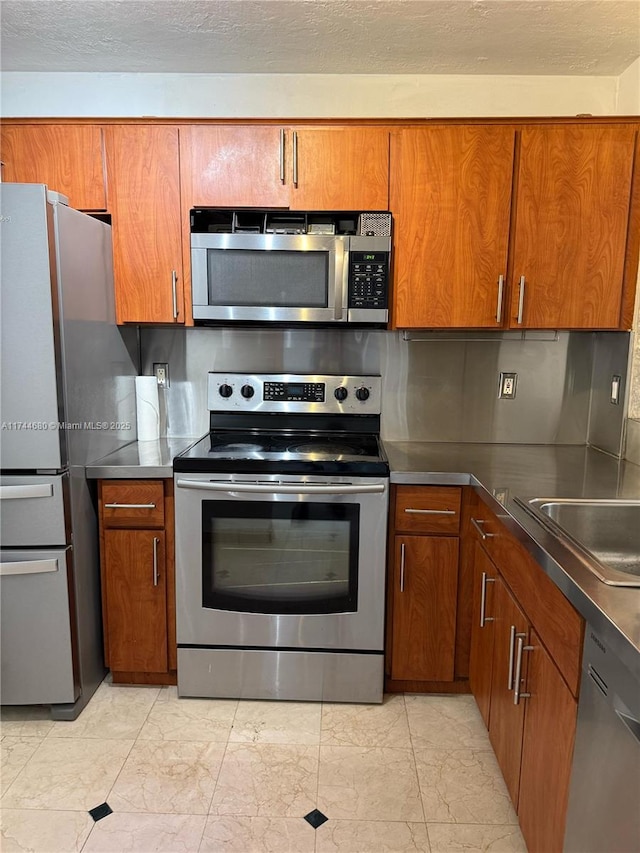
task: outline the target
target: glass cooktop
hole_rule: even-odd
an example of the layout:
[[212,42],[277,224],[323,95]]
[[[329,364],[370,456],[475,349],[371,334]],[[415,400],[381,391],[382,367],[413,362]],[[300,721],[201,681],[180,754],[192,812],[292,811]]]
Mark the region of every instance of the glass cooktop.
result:
[[355,472],[377,474],[388,473],[388,466],[376,435],[356,433],[289,432],[265,431],[238,432],[223,430],[208,433],[174,460],[174,469],[185,471],[221,471],[304,472],[317,471],[321,473]]

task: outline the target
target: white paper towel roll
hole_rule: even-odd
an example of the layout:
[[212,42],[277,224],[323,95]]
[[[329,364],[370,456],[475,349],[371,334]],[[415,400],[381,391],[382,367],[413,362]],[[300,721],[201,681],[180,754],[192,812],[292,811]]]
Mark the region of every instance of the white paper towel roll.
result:
[[160,417],[158,387],[155,376],[140,376],[135,378],[136,399],[137,433],[138,441],[158,440],[160,432]]

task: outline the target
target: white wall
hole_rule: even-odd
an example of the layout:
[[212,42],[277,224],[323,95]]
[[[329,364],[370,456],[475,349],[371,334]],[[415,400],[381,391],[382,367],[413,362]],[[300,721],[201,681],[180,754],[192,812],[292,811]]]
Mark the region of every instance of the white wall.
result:
[[[390,75],[246,75],[73,73],[6,72],[0,82],[0,113],[6,117],[286,117],[436,117],[572,115],[583,113],[611,115],[616,113],[618,102],[631,97],[621,93],[617,77]],[[625,84],[625,92],[633,86]]]
[[635,62],[630,65],[622,75],[617,79],[617,95],[616,114],[621,115],[640,115],[640,56]]

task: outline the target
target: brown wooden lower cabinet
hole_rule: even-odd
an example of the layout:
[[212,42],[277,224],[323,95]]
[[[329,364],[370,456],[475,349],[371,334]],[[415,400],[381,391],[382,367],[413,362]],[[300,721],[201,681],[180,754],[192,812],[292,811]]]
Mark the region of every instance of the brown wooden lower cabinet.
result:
[[[534,561],[524,557],[508,530],[484,507],[478,519],[483,538],[476,543],[474,566],[474,597],[470,667],[470,685],[488,729],[491,742],[512,800],[529,853],[561,853],[563,846],[570,777],[577,716],[577,692],[584,622]],[[522,596],[517,598],[506,577],[515,583]],[[558,648],[558,661],[549,651]],[[484,548],[496,558],[495,564]]]
[[396,536],[394,583],[392,677],[401,680],[452,681],[454,674],[454,656],[458,555],[458,539],[451,537],[425,536]]
[[[460,654],[458,625],[460,613],[459,587],[460,581],[460,531],[462,512],[462,488],[454,486],[432,486],[398,485],[391,489],[387,585],[386,676],[385,687],[388,692],[419,692],[456,693],[469,692],[467,676],[458,677],[458,661],[466,656]],[[464,631],[460,641],[466,643],[468,656],[468,633]]]
[[112,480],[99,482],[101,567],[105,663],[111,670],[114,683],[146,683],[169,684],[176,683],[175,607],[173,505],[173,485],[171,480]]
[[164,531],[148,530],[106,530],[104,537],[105,574],[106,586],[105,596],[109,615],[109,665],[115,671],[131,671],[166,672],[168,667],[167,648],[165,545]]
[[501,578],[497,575],[495,585],[495,616],[489,726],[489,737],[513,803],[517,805],[519,792],[523,732],[525,715],[525,704],[522,699],[517,705],[514,700],[516,642],[520,639],[527,643],[529,635],[529,623]]
[[530,635],[526,684],[526,712],[523,739],[518,813],[522,832],[531,853],[550,853],[561,850],[564,837],[570,778],[577,717],[577,703],[536,633],[532,631]]

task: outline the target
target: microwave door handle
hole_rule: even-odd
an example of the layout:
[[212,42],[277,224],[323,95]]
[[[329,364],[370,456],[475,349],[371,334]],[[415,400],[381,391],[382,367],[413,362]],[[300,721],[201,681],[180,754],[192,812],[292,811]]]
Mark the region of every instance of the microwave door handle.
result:
[[347,306],[348,270],[348,260],[349,254],[345,238],[341,237],[337,237],[335,243],[335,266],[334,289],[334,319],[340,322],[343,318],[343,311]]

